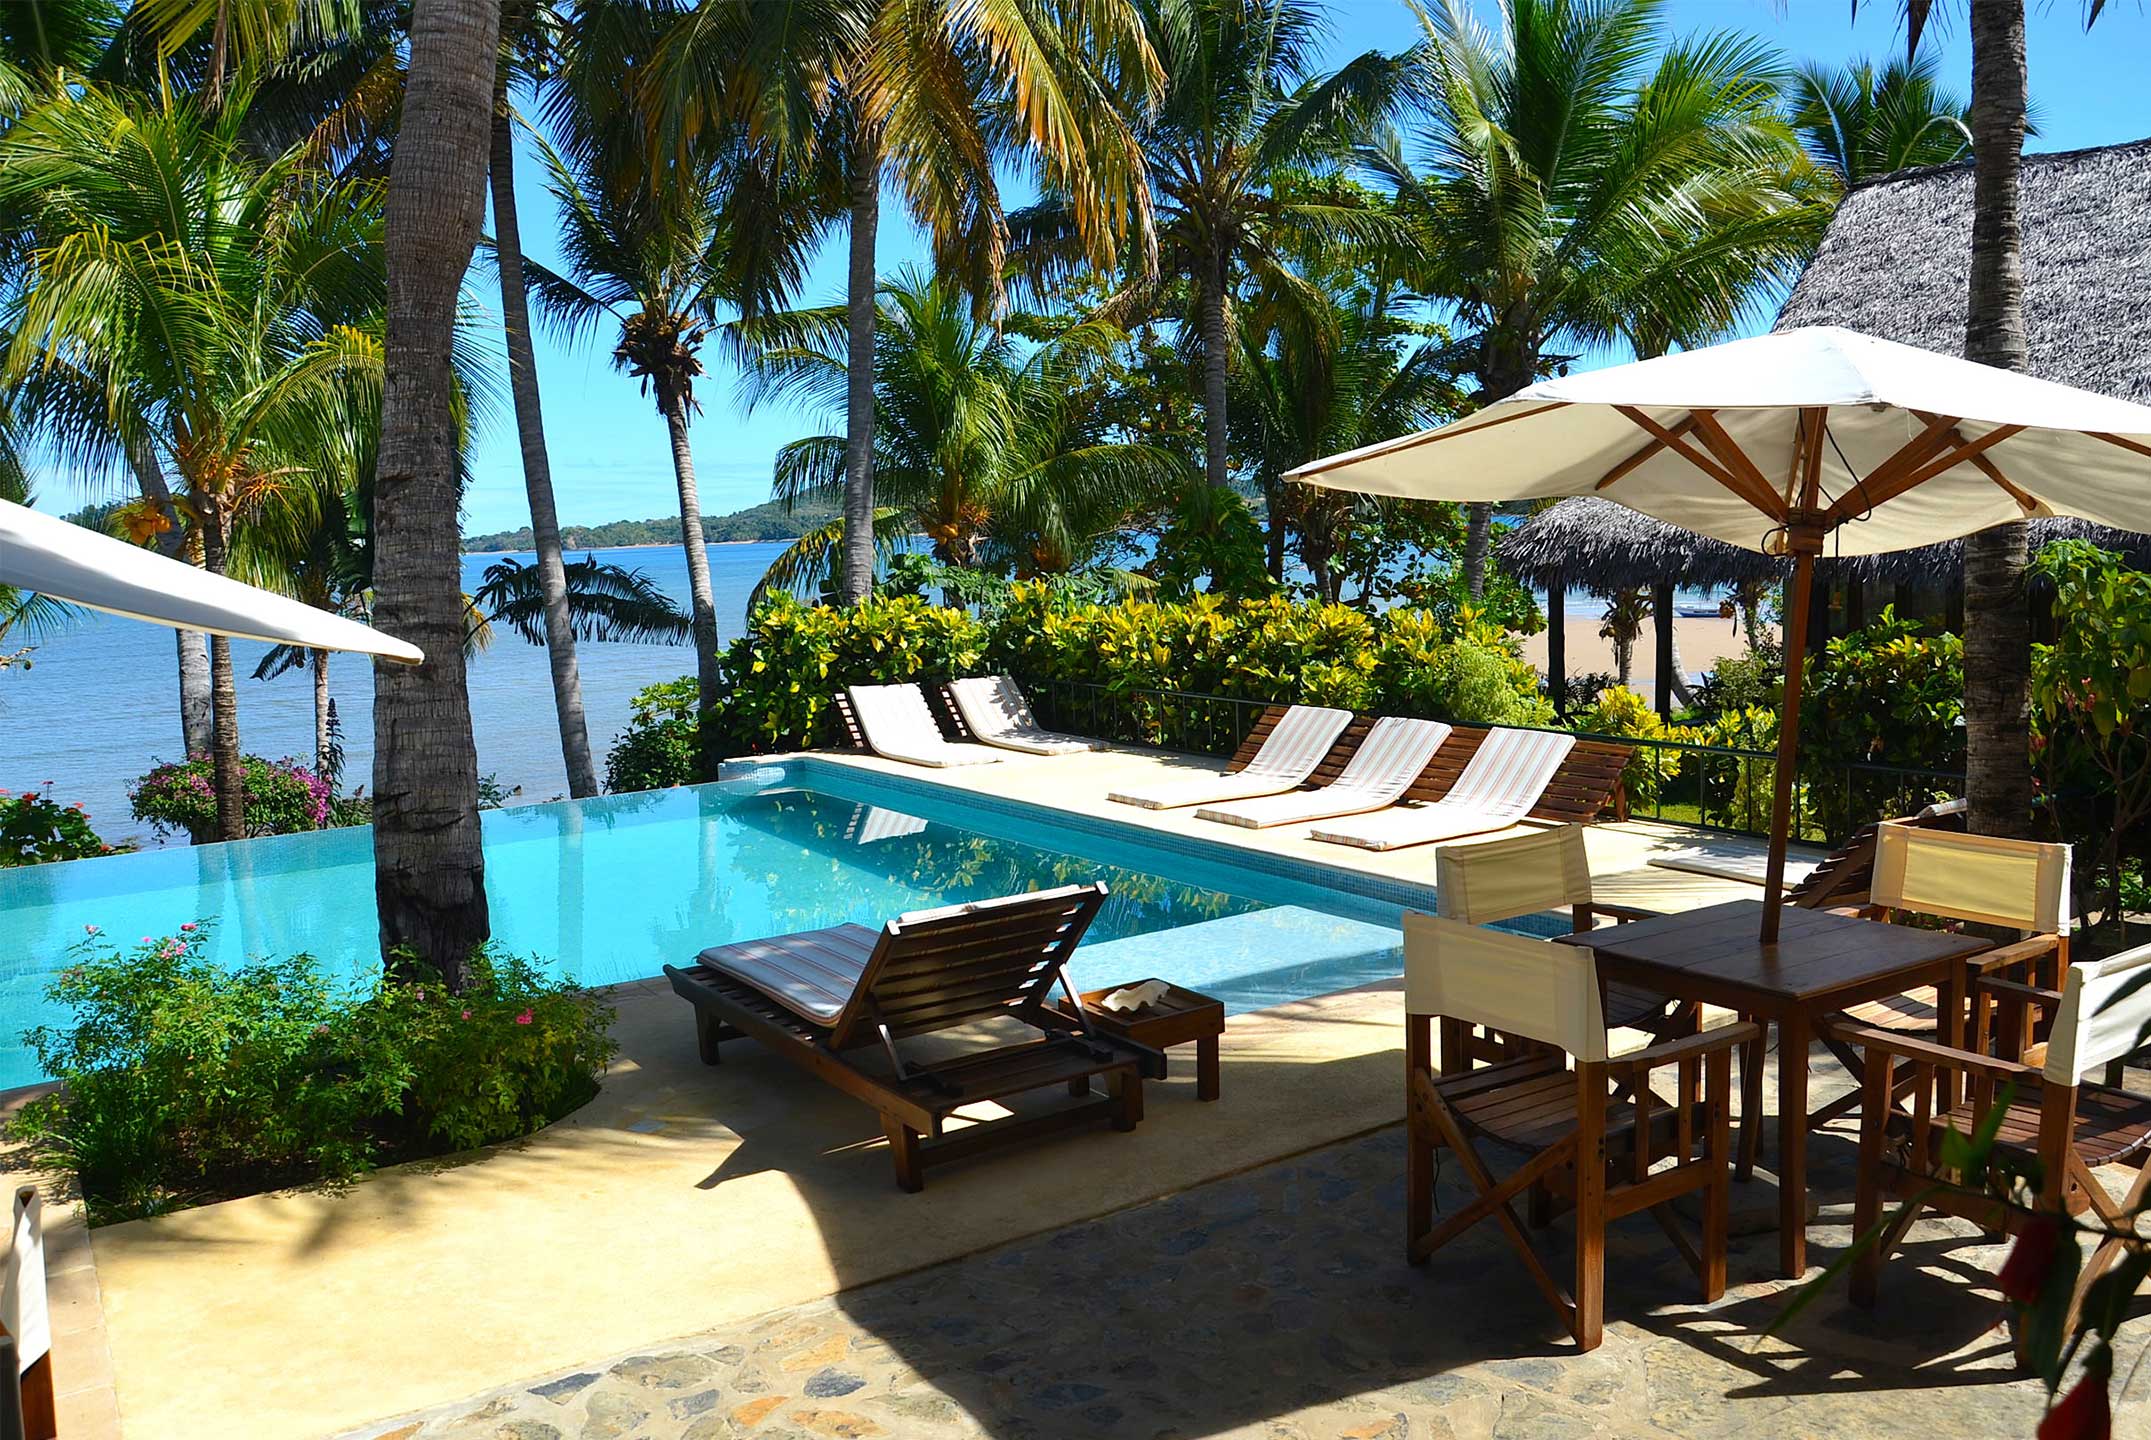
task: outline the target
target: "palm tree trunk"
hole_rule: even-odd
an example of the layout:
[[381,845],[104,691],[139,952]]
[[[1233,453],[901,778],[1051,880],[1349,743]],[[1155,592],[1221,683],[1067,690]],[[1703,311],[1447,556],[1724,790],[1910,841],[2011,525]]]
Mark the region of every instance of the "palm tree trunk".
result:
[[386,200],[387,305],[382,428],[374,506],[376,619],[382,629],[418,645],[428,657],[421,666],[375,662],[374,761],[376,887],[383,952],[393,964],[403,950],[437,969],[453,990],[463,984],[466,961],[490,937],[477,797],[478,776],[463,648],[466,611],[458,551],[458,440],[451,355],[459,291],[482,219],[498,41],[499,0],[423,0],[413,7],[404,106]]
[[[239,734],[235,682],[229,638],[212,634],[208,639],[213,724],[211,748],[217,816],[217,839],[234,840],[246,837],[244,813],[244,780]],[[226,575],[228,566],[227,520],[214,499],[204,499],[203,533],[206,569],[212,574]]]
[[[1967,782],[1971,829],[1986,834],[2024,834],[2033,806],[2028,702],[2031,637],[2025,590],[2027,542],[2025,525],[2015,521],[1967,537],[1964,547]],[[2026,365],[2019,221],[2019,177],[2026,111],[2026,46],[2024,0],[1971,0],[1970,21],[1973,62],[1974,209],[1965,353],[1970,360],[2019,371]]]
[[[1474,599],[1483,597],[1490,541],[1493,506],[1485,502],[1471,502],[1464,506],[1466,525],[1463,553],[1461,559],[1469,595]],[[1529,383],[1536,368],[1536,356],[1506,354],[1495,350],[1480,377],[1480,408],[1506,398]]]
[[1211,257],[1200,301],[1199,319],[1203,352],[1205,474],[1208,485],[1223,486],[1230,484],[1228,441],[1228,368],[1229,364],[1225,289],[1228,268],[1222,245]]
[[877,293],[876,246],[880,197],[881,137],[877,128],[861,124],[852,160],[847,308],[847,385],[843,553],[839,598],[848,605],[864,600],[872,588],[875,564],[873,471],[874,409],[874,357]]
[[331,701],[329,682],[330,652],[316,648],[308,653],[313,689],[316,772],[325,779],[331,779],[332,769],[330,752],[333,742],[330,723]]
[[[687,400],[680,388],[661,376],[658,380],[660,405],[667,424],[680,508],[681,536],[688,569],[692,634],[696,653],[699,714],[706,718],[716,706],[720,684],[718,661],[718,630],[697,481],[690,447]],[[716,779],[714,768],[719,757],[700,746],[700,774],[703,780]]]
[[514,138],[504,93],[497,94],[491,133],[490,171],[496,255],[511,386],[532,525],[548,657],[562,752],[571,796],[586,799],[599,791],[580,686],[576,643],[568,602],[561,538],[547,450],[523,270],[514,182]]
[[[208,648],[202,632],[177,630],[175,636],[183,746],[188,757],[208,754],[213,744],[213,716]],[[126,445],[127,458],[143,497],[157,508],[167,525],[157,536],[157,549],[167,558],[200,565],[200,537],[191,533],[174,503],[155,447],[137,438]]]

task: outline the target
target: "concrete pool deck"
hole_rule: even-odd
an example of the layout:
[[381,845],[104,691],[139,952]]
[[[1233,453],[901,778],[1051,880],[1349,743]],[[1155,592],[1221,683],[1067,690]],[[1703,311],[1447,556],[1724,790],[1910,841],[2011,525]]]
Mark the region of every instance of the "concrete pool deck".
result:
[[[1392,1125],[1402,1118],[1400,994],[1394,985],[1348,991],[1232,1017],[1222,1048],[1223,1100],[1199,1106],[1184,1068],[1155,1090],[1136,1133],[1095,1132],[935,1172],[923,1196],[896,1191],[874,1115],[749,1044],[733,1044],[716,1070],[697,1061],[687,1010],[660,980],[615,987],[621,1053],[595,1101],[525,1142],[380,1172],[346,1188],[261,1195],[97,1230],[90,1237],[123,1434],[169,1440],[228,1435],[297,1440],[344,1431],[504,1384],[805,1304],[1151,1201]],[[1415,888],[1431,884],[1432,849],[1376,854],[1106,803],[1109,787],[1212,763],[1149,752],[1115,752],[929,773],[860,756],[813,755],[807,765],[857,766],[933,787],[946,797],[1019,801],[1213,844],[1229,854],[1272,854]],[[1743,883],[1654,867],[1650,860],[1694,847],[1695,832],[1635,823],[1593,828],[1589,844],[1602,898],[1674,911],[1755,891]]]

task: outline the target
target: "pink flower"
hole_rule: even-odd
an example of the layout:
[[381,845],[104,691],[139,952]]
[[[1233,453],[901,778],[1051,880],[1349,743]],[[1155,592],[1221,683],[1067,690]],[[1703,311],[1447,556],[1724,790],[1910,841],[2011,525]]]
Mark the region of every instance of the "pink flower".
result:
[[100,932],[100,927],[93,924],[85,924],[83,928],[86,935],[94,936]]
[[141,937],[140,943],[145,944],[150,944],[154,942],[154,937],[147,935]]
[[533,1012],[527,1008],[514,1018],[514,1023],[518,1025],[530,1025],[533,1021]]
[[330,1027],[325,1023],[316,1025],[314,1033],[318,1035],[324,1035],[329,1033]]
[[195,922],[186,922],[181,925],[180,929],[184,932],[192,932],[198,929],[198,924]]
[[426,997],[426,992],[421,988],[416,991],[416,998],[419,1002],[423,1002]]
[[467,1009],[461,1010],[461,1019],[468,1021],[471,1017],[471,1011]]

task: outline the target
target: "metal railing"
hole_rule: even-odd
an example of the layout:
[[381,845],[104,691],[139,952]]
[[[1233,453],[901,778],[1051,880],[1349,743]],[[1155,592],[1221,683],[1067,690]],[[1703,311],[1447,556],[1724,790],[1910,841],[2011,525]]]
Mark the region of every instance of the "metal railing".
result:
[[[1636,752],[1626,772],[1625,814],[1745,835],[1768,835],[1777,760],[1773,751],[1708,745],[1688,741],[1577,731],[1578,736],[1633,746]],[[1221,756],[1234,752],[1272,701],[1174,690],[1112,687],[1091,682],[1018,677],[1042,725],[1126,743]],[[1962,792],[1963,772],[1944,769],[1814,760],[1800,764],[1795,791],[1794,836],[1816,843],[1838,842],[1869,821],[1914,813],[1929,803]]]

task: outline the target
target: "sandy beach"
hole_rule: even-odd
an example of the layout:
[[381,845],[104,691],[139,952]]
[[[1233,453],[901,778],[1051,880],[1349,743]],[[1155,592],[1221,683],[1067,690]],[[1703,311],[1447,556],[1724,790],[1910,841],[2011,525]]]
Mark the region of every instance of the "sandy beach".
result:
[[[1676,617],[1675,640],[1679,668],[1692,680],[1725,658],[1745,651],[1745,639],[1734,621],[1712,617]],[[1566,672],[1570,678],[1593,672],[1614,672],[1613,643],[1598,636],[1601,622],[1596,616],[1567,616]],[[1630,685],[1640,693],[1651,695],[1655,681],[1655,627],[1647,623],[1635,646]],[[1548,636],[1544,631],[1523,640],[1523,655],[1544,675],[1547,662]]]

